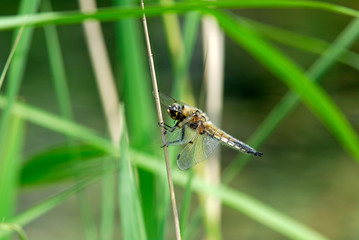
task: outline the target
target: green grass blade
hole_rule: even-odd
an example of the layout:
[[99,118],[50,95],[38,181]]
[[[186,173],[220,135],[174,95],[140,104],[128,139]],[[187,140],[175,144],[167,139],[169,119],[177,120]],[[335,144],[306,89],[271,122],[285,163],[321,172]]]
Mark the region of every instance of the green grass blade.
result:
[[344,30],[335,41],[323,54],[324,56],[320,58],[312,65],[308,71],[308,77],[317,82],[321,77],[335,62],[345,51],[347,49],[354,44],[357,40],[359,36],[359,19],[354,19]]
[[[263,23],[262,23],[245,18],[241,17],[237,19],[240,19],[241,24],[245,24],[252,29],[258,33],[276,42],[299,49],[309,52],[321,55],[325,52],[325,50],[331,46],[331,44],[323,40],[286,30]],[[343,50],[342,56],[338,57],[337,60],[354,68],[359,70],[359,54],[348,50]]]
[[120,145],[121,156],[120,160],[118,185],[119,189],[119,206],[120,210],[121,222],[123,234],[123,239],[127,240],[138,239],[146,240],[147,238],[145,227],[145,223],[141,206],[140,200],[140,196],[138,186],[134,176],[134,170],[132,166],[131,159],[131,154],[129,151],[129,144],[127,138],[127,131],[125,123],[123,121],[122,126],[122,133]]
[[[125,105],[126,121],[128,123],[129,141],[132,147],[147,151],[152,154],[157,153],[161,150],[153,145],[153,141],[148,141],[159,134],[158,128],[153,128],[157,125],[155,115],[154,100],[152,96],[147,59],[148,59],[144,45],[141,21],[134,19],[125,19],[118,22],[116,26],[117,43],[118,51],[118,58],[121,65],[122,91]],[[138,174],[139,176],[140,190],[147,234],[149,239],[157,239],[158,235],[159,223],[156,218],[154,219],[156,207],[155,199],[156,199],[155,193],[156,181],[160,181],[163,179],[155,179],[153,175],[139,170]],[[132,0],[116,0],[116,5],[123,6],[131,6],[136,3]],[[145,117],[146,121],[142,121]]]
[[183,36],[183,49],[180,50],[177,59],[174,63],[174,79],[173,96],[179,99],[186,99],[187,103],[193,104],[194,102],[191,89],[190,91],[188,90],[192,88],[190,81],[189,83],[190,77],[189,73],[190,69],[190,65],[193,55],[194,48],[198,35],[201,16],[199,12],[191,12],[186,14],[184,19]]
[[181,231],[182,239],[185,240],[189,238],[188,229],[189,228],[188,223],[188,219],[190,211],[190,207],[192,192],[192,182],[194,175],[194,170],[192,169],[190,169],[190,171],[188,175],[188,179],[186,184],[185,187],[185,191],[184,198],[182,206],[180,222],[180,227]]
[[[319,81],[321,77],[330,66],[334,63],[336,59],[340,57],[343,52],[350,47],[359,36],[359,20],[355,19],[348,26],[338,37],[332,45],[322,54],[325,54],[313,64],[308,71],[307,74],[313,81]],[[271,112],[249,140],[248,143],[254,147],[258,148],[269,136],[299,102],[299,97],[294,93],[287,93],[281,101]],[[251,157],[247,155],[240,155],[239,158],[227,167],[223,176],[223,182],[230,182]]]
[[[224,1],[208,1],[182,2],[167,6],[156,5],[146,6],[146,17],[157,16],[166,13],[184,13],[192,11],[219,8],[286,8],[304,8],[322,10],[354,17],[359,17],[359,11],[349,8],[334,4],[316,1],[312,1],[262,0],[249,0],[245,1],[229,0]],[[23,25],[34,26],[43,26],[49,24],[77,24],[89,19],[95,19],[101,21],[112,21],[134,17],[140,18],[142,15],[142,9],[139,7],[125,7],[102,9],[94,13],[82,13],[77,11],[67,12],[61,12],[45,13],[25,16],[8,16],[0,18],[0,30],[11,29],[19,27]]]
[[304,72],[286,57],[270,45],[256,35],[252,30],[241,25],[232,17],[220,11],[211,11],[211,14],[216,18],[223,29],[229,36],[249,52],[260,62],[278,77],[284,83],[299,95],[301,99],[317,116],[332,133],[337,138],[338,142],[354,156],[355,160],[359,161],[359,141],[358,137],[350,124],[329,97],[318,85],[314,83],[306,76]]
[[20,240],[26,240],[27,238],[25,233],[21,226],[20,226],[16,224],[0,223],[0,231],[1,231],[16,232],[18,235]]
[[[51,130],[74,138],[80,140],[97,147],[109,153],[116,155],[118,149],[114,146],[110,140],[102,137],[97,134],[92,130],[67,120],[34,107],[21,103],[15,102],[11,113],[16,114],[27,120],[43,127],[47,128]],[[0,96],[0,108],[4,108],[7,104],[7,100],[2,96]]]
[[[113,239],[115,224],[115,219],[116,213],[115,209],[116,205],[116,192],[114,191],[116,188],[115,180],[116,182],[115,174],[110,173],[103,176],[102,183],[102,202],[101,211],[102,209],[101,216],[101,224],[100,239],[102,240]],[[107,168],[107,165],[114,162],[113,159],[103,159],[103,162],[101,168]],[[109,163],[104,163],[105,161],[109,161]]]
[[[102,177],[102,175],[110,171],[114,171],[114,168],[110,168],[105,171],[100,171],[96,174],[91,176],[87,176],[72,187],[66,190],[61,192],[53,197],[50,198],[22,212],[11,218],[8,222],[12,224],[16,224],[21,226],[25,226],[48,212],[54,208],[58,206],[78,192],[86,188],[97,181]],[[3,230],[0,229],[0,238],[9,235],[9,231]]]
[[[60,111],[61,115],[66,119],[70,121],[72,120],[72,115],[70,95],[68,89],[66,78],[65,69],[62,56],[60,44],[57,32],[56,27],[52,25],[44,26],[45,39],[46,39],[50,66],[54,83],[56,96]],[[82,222],[84,226],[85,238],[88,239],[96,239],[97,237],[96,228],[86,194],[85,192],[80,192],[78,198],[77,198],[79,206]],[[72,163],[72,159],[78,159],[80,156],[75,155],[77,151],[74,144],[74,139],[70,137],[67,137],[67,143],[69,144],[71,157],[70,158]],[[78,165],[72,164],[68,167],[69,173],[73,173],[75,181],[79,178],[76,174],[81,171],[74,168]],[[43,11],[52,11],[51,5],[49,1],[43,1]]]
[[7,75],[8,69],[9,67],[13,57],[16,49],[18,45],[20,39],[24,28],[24,25],[19,31],[16,38],[10,53],[8,57],[3,70],[0,77],[0,91],[2,86],[2,85],[5,79],[6,73]]
[[246,195],[226,187],[223,185],[217,187],[209,186],[199,180],[193,182],[193,189],[201,193],[217,197],[225,204],[233,208],[278,232],[292,239],[313,240],[322,240],[329,239],[325,237],[306,226],[290,218],[279,212]]
[[[194,177],[192,184],[192,188],[194,192],[217,198],[224,204],[231,207],[279,233],[291,239],[304,240],[327,240],[329,239],[307,226],[266,205],[255,199],[245,194],[222,185],[215,186],[211,185],[196,177]],[[165,168],[161,162],[157,161],[150,156],[136,151],[131,151],[131,153],[137,166],[160,176],[166,176]],[[173,171],[173,177],[174,183],[183,186],[185,186],[187,182],[187,173],[179,171]]]
[[[183,27],[183,49],[179,53],[178,59],[175,63],[175,68],[174,95],[179,96],[179,99],[190,98],[191,91],[188,91],[190,84],[189,80],[190,72],[190,64],[193,57],[194,48],[196,41],[198,37],[201,16],[199,12],[190,12],[185,15]],[[183,240],[187,239],[187,231],[188,219],[190,211],[190,206],[192,194],[191,186],[194,173],[192,169],[185,187],[184,199],[182,205],[180,223],[180,227]]]
[[[70,96],[67,84],[65,69],[62,53],[59,40],[58,34],[55,25],[48,25],[44,27],[44,30],[46,41],[49,58],[49,62],[54,82],[55,89],[56,95],[58,102],[60,111],[63,116],[68,119],[72,119],[72,114]],[[47,0],[43,2],[43,11],[51,11],[52,9],[50,2]]]
[[[8,100],[6,106],[4,106],[2,114],[0,120],[0,146],[6,145],[6,135],[11,123],[11,113],[14,101],[16,97],[19,90],[25,67],[29,48],[32,36],[33,28],[26,28],[22,30],[21,38],[17,46],[17,50],[14,54],[9,70],[8,82],[6,90],[6,95]],[[38,4],[38,0],[31,0],[29,1],[22,1],[19,11],[19,14],[24,14],[33,13],[36,9]],[[15,43],[17,34],[15,34]],[[1,74],[5,74],[4,72]]]
[[197,209],[193,214],[193,215],[188,226],[185,234],[188,236],[185,236],[187,240],[195,240],[197,235],[201,230],[203,219],[203,212],[201,209]]
[[[61,115],[68,120],[72,120],[72,113],[70,95],[68,89],[66,78],[65,69],[61,52],[60,44],[57,32],[55,26],[51,25],[44,26],[44,31],[46,40],[49,58],[49,62],[53,78],[55,89],[56,96],[60,111]],[[84,192],[80,192],[77,199],[78,201],[82,222],[84,226],[85,238],[89,240],[97,238],[96,227],[89,203],[85,191]],[[74,139],[67,137],[67,141],[70,147],[70,152],[72,155],[70,159],[74,159],[80,157],[75,155],[77,151],[76,151],[74,143]],[[70,164],[68,169],[71,174],[71,170],[76,181],[79,177],[75,174],[81,172],[74,168],[78,165]],[[42,2],[43,11],[52,11],[50,1],[46,0]]]
[[[307,239],[320,240],[327,239],[319,233],[304,225],[294,220],[256,200],[244,194],[221,185],[217,187],[204,182],[204,181],[194,177],[192,184],[193,191],[220,199],[225,204],[239,211],[274,230],[292,239],[300,239],[307,240]],[[127,155],[131,156],[131,160],[135,160],[135,165],[160,177],[165,177],[166,175],[165,169],[163,163],[154,158],[148,154],[144,154],[136,150],[131,150]],[[50,209],[43,206],[45,209],[38,211],[30,209],[30,212],[21,217],[19,221],[10,221],[23,226],[25,224],[40,216]],[[186,185],[188,181],[186,172],[175,171],[173,175],[175,183],[182,186]],[[57,205],[62,202],[58,200]],[[102,169],[98,168],[96,169],[99,171]],[[123,164],[119,167],[123,168]]]
[[[193,51],[196,40],[197,40],[198,30],[200,23],[200,14],[197,12],[192,12],[185,15],[183,27],[183,41],[182,38],[182,34],[178,32],[174,34],[172,30],[179,31],[178,26],[178,19],[173,15],[165,17],[164,18],[167,40],[168,43],[174,70],[174,79],[173,96],[177,96],[183,100],[186,86],[190,85],[189,80],[189,72],[191,60],[193,56]],[[189,214],[190,208],[189,208],[191,196],[191,178],[189,178],[185,191],[185,195],[181,212],[181,225],[182,239],[185,239],[184,235],[187,223],[187,219]],[[167,187],[168,184],[164,180],[162,188]],[[162,222],[165,222],[167,214],[162,216],[163,218]],[[170,156],[174,156],[172,153],[176,154],[172,149]],[[162,233],[162,239],[165,239],[165,235]],[[175,167],[175,162],[172,161],[173,166]],[[166,196],[167,200],[170,196]]]
[[[119,54],[118,56],[124,70],[120,73],[123,80],[123,97],[125,102],[126,116],[130,136],[130,143],[135,147],[152,149],[148,145],[148,139],[151,139],[156,133],[152,126],[156,125],[154,113],[154,103],[151,90],[147,65],[146,64],[147,57],[141,37],[140,26],[140,21],[136,21],[132,19],[127,19],[122,21],[118,22],[117,28],[118,34],[118,42],[117,42]],[[147,121],[143,121],[143,116],[146,116]]]
[[[15,207],[16,199],[17,180],[19,169],[19,153],[21,150],[22,134],[23,130],[21,117],[12,115],[12,107],[20,87],[27,58],[27,54],[32,36],[32,28],[23,28],[23,27],[14,33],[14,45],[17,45],[17,51],[14,52],[12,58],[10,54],[10,59],[7,64],[8,67],[11,59],[11,62],[6,90],[6,94],[8,99],[7,105],[5,106],[0,119],[0,197],[1,201],[0,212],[0,218],[7,220],[13,213]],[[33,1],[21,1],[19,10],[19,14],[26,14],[35,12],[39,1],[35,0]],[[3,78],[7,72],[7,68],[5,68],[2,73]],[[21,35],[21,39],[18,39],[19,35]],[[4,77],[0,82],[3,83]]]
[[[178,17],[178,15],[174,14],[163,14],[162,17],[165,34],[172,64],[174,67],[177,60],[178,60],[178,57],[181,53],[182,48],[183,50],[183,45],[181,29],[180,23]],[[170,5],[176,3],[172,0],[159,0],[158,2],[162,5]]]
[[6,139],[5,144],[0,145],[0,197],[1,201],[0,208],[0,219],[6,223],[12,216],[14,214],[17,201],[17,194],[18,180],[20,161],[20,156],[24,134],[24,123],[22,119],[15,115],[10,118],[10,124],[8,130],[3,134]]
[[[80,178],[97,173],[100,168],[101,170],[101,163],[106,155],[105,152],[88,145],[79,145],[74,148],[67,145],[65,146],[59,146],[51,149],[47,149],[25,160],[20,175],[20,182],[21,186],[30,186],[48,184],[66,180],[72,180],[74,175]],[[105,161],[110,165],[111,161]]]

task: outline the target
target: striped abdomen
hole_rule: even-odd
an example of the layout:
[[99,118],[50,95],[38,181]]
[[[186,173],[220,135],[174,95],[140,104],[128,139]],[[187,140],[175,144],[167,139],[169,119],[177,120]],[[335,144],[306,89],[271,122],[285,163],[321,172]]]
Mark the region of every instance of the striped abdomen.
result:
[[207,122],[205,125],[205,132],[211,137],[219,140],[224,145],[245,153],[252,154],[256,156],[260,156],[264,154],[255,150],[255,149],[226,133],[220,129],[214,126],[211,122]]

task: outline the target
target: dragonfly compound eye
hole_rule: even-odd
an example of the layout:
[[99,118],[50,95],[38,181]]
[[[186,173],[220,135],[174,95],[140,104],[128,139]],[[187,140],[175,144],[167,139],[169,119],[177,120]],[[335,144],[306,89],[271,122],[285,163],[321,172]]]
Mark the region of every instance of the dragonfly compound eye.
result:
[[181,106],[180,105],[175,103],[175,104],[169,106],[168,110],[167,110],[169,115],[170,115],[171,118],[177,120],[181,118],[182,114],[181,110],[182,110]]

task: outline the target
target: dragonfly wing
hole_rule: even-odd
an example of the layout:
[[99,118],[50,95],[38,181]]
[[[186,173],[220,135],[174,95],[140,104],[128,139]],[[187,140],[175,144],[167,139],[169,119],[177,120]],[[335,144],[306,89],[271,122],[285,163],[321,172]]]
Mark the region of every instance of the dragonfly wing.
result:
[[169,130],[167,131],[165,135],[166,141],[166,145],[180,145],[185,144],[192,140],[198,133],[196,129],[193,129],[188,126],[188,124],[185,124],[180,127],[176,127],[173,131]]
[[203,134],[202,150],[204,158],[206,159],[210,157],[210,156],[218,146],[220,142],[219,140],[210,135],[208,135],[205,131],[205,134]]
[[[173,104],[176,103],[181,104],[179,105],[184,105],[184,103],[173,98],[159,91],[158,93],[159,93],[160,102],[164,107],[168,108],[168,106]],[[153,93],[154,95],[154,92]]]
[[219,144],[218,140],[210,136],[205,133],[201,135],[197,131],[197,135],[189,142],[185,146],[180,153],[177,158],[177,164],[180,169],[183,170],[190,168],[200,162],[205,160],[209,158],[209,157],[214,151]]

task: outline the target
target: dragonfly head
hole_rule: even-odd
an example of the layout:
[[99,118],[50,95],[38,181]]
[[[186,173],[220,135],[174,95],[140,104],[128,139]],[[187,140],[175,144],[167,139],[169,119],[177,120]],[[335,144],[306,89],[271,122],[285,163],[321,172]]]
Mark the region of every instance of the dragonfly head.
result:
[[176,103],[175,103],[171,105],[170,105],[168,109],[167,110],[168,113],[171,118],[175,120],[179,120],[183,118],[183,114],[182,112],[183,108],[180,104]]

